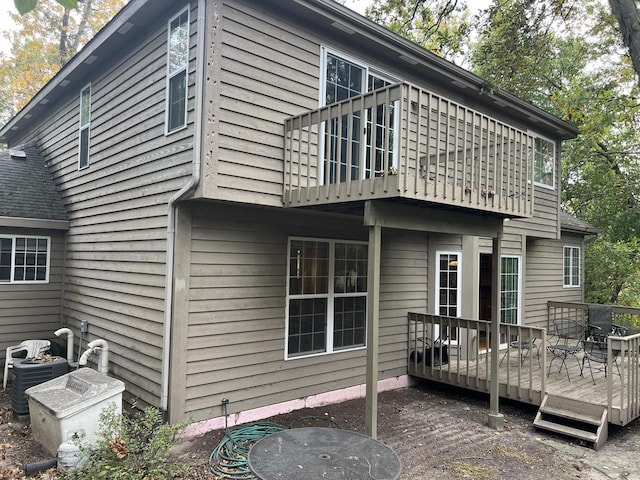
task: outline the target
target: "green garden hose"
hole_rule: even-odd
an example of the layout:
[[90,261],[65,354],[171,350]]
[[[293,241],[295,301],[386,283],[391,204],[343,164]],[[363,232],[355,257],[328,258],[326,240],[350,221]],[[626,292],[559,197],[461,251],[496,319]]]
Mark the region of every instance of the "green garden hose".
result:
[[248,424],[227,432],[221,441],[211,454],[209,460],[209,470],[220,479],[237,479],[242,480],[247,479],[256,479],[255,475],[251,472],[248,466],[247,459],[248,453],[252,445],[266,436],[286,429],[285,427],[278,424],[267,422],[260,422],[258,423]]

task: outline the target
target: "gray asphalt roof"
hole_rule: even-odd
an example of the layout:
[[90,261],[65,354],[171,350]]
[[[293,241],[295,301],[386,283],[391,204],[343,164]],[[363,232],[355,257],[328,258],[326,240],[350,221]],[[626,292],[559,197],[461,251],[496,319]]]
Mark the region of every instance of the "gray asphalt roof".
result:
[[48,171],[44,160],[39,154],[36,148],[31,146],[27,146],[0,152],[0,217],[8,217],[47,220],[69,220],[61,198]]
[[565,231],[570,231],[579,233],[590,234],[596,234],[600,231],[595,227],[565,212],[561,211],[560,214],[561,225],[561,229]]

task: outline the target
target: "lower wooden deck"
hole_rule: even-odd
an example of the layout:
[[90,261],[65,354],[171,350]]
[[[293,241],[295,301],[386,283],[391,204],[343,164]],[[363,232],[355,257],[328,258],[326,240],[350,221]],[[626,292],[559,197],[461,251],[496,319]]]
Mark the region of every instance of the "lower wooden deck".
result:
[[[500,354],[501,363],[499,369],[499,391],[500,397],[540,406],[546,393],[551,395],[609,407],[609,423],[624,425],[635,419],[638,415],[630,415],[626,407],[623,393],[628,389],[629,382],[621,382],[631,371],[626,362],[618,361],[620,375],[615,367],[611,379],[613,384],[611,390],[613,392],[610,399],[608,392],[609,370],[606,377],[603,371],[597,371],[596,367],[603,366],[592,364],[594,383],[586,361],[581,376],[581,369],[584,353],[580,352],[568,356],[565,363],[566,367],[562,365],[561,360],[541,350],[539,362],[535,354],[521,363],[517,351],[510,351],[504,359],[505,349]],[[456,355],[450,355],[448,363],[434,367],[414,362],[409,364],[409,375],[489,394],[490,376],[490,362],[487,354],[480,354],[475,360],[463,359]]]

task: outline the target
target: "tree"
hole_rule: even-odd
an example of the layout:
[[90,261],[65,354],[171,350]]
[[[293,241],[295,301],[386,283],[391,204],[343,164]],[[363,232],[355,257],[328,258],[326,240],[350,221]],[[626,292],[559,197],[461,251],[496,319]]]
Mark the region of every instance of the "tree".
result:
[[[580,132],[578,138],[564,144],[562,162],[562,190],[563,208],[600,229],[600,235],[586,245],[585,289],[588,302],[640,304],[640,226],[640,138],[636,135],[640,128],[640,105],[638,101],[638,82],[621,46],[616,20],[600,1],[584,0],[577,2],[562,0],[494,0],[489,7],[476,16],[467,62],[475,73],[486,79],[490,88],[507,90],[575,124]],[[395,12],[395,16],[380,17],[400,33],[418,38],[420,32],[409,32],[393,26],[418,25],[410,21],[415,8],[426,5],[422,0],[378,0],[375,5],[382,12]],[[448,16],[439,23],[448,24]]]
[[6,35],[11,44],[10,55],[0,59],[0,80],[4,86],[0,98],[0,121],[6,121],[26,104],[88,40],[124,6],[126,0],[79,0],[76,10],[69,10],[53,0],[40,0],[37,8],[24,15],[10,14],[17,28]]
[[624,44],[627,48],[630,56],[633,67],[639,80],[640,78],[640,13],[636,4],[635,0],[609,0],[611,10],[619,25],[622,39]]
[[[23,15],[28,12],[36,8],[38,0],[14,0],[14,4],[19,13]],[[62,6],[67,9],[77,8],[78,0],[55,0]]]
[[395,32],[451,61],[460,61],[465,51],[466,40],[471,29],[470,15],[466,5],[463,1],[455,0],[374,0],[371,6],[366,9],[366,15],[372,20],[385,26]]

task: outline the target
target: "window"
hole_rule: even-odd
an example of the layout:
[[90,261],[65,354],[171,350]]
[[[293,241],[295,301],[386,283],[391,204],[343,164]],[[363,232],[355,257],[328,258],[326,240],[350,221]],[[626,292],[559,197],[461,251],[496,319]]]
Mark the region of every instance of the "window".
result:
[[367,243],[312,239],[289,239],[289,266],[287,284],[287,297],[286,358],[298,357],[364,347],[366,335],[367,277],[368,249]]
[[501,281],[500,304],[500,321],[503,323],[516,325],[520,323],[519,318],[520,292],[520,280],[519,257],[515,257],[503,256],[501,260]]
[[79,133],[79,150],[78,169],[82,169],[89,166],[89,145],[90,125],[91,103],[91,86],[89,85],[81,90],[80,97],[80,110]]
[[437,252],[438,261],[437,284],[437,298],[436,311],[438,315],[456,317],[460,315],[459,275],[460,269],[460,254],[457,252],[452,253],[444,252]]
[[187,111],[187,84],[189,52],[189,10],[186,8],[169,21],[168,38],[166,105],[166,134],[173,132],[186,127]]
[[534,182],[551,188],[555,188],[555,169],[556,163],[555,146],[554,142],[538,137],[535,140],[535,146],[533,166],[534,172]]
[[565,246],[563,256],[563,287],[580,287],[580,267],[581,261],[580,249],[579,247]]
[[[384,175],[385,163],[387,168],[397,167],[396,137],[397,133],[396,102],[389,105],[378,105],[375,109],[371,108],[365,110],[364,129],[363,135],[361,111],[343,115],[341,121],[337,117],[323,125],[328,136],[323,151],[324,163],[328,162],[328,178],[323,178],[323,183],[330,184],[352,180],[358,180]],[[393,81],[373,71],[367,66],[344,55],[324,49],[321,85],[322,93],[321,106],[343,101],[370,91],[392,85]],[[351,171],[347,172],[349,156],[351,156]],[[322,168],[320,174],[325,175],[326,168]]]
[[22,237],[4,236],[0,238],[0,283],[35,283],[40,282],[44,283],[48,282],[50,246],[50,239],[46,237]]

